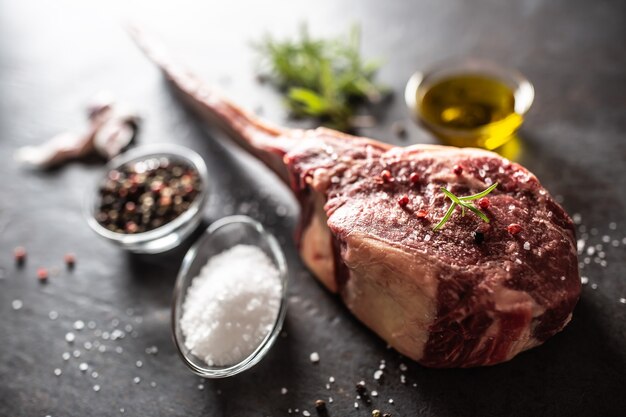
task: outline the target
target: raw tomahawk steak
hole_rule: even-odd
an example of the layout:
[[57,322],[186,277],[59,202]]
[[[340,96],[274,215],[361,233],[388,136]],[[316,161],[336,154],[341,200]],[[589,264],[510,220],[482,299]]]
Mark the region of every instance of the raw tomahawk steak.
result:
[[[432,367],[467,367],[496,364],[510,359],[519,353],[540,344],[564,328],[570,319],[581,289],[577,263],[574,229],[571,219],[528,170],[491,152],[440,146],[416,145],[403,148],[322,128],[314,130],[293,130],[270,125],[226,100],[178,65],[137,30],[133,35],[143,49],[160,68],[184,101],[204,119],[223,128],[237,143],[263,161],[289,184],[301,205],[301,222],[297,236],[300,254],[307,266],[329,291],[339,294],[352,313],[398,351],[424,365]],[[478,193],[497,181],[498,186],[488,197],[490,204],[483,210],[490,220],[488,224],[473,214],[462,216],[459,209],[438,232],[432,228],[442,218],[450,203],[439,190],[442,186],[459,196]],[[512,223],[522,227],[517,234],[507,230]],[[403,195],[408,197],[408,204],[398,204]]]

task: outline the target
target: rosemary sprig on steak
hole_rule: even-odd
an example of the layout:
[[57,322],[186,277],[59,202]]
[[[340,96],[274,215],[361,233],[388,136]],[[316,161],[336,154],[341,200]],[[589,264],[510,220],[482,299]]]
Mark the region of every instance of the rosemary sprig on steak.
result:
[[457,196],[442,186],[441,191],[453,202],[446,212],[444,216],[437,225],[432,229],[435,231],[439,230],[451,217],[457,205],[461,207],[463,217],[465,214],[465,209],[467,208],[479,217],[486,223],[490,222],[489,218],[473,204],[468,203],[468,201],[477,200],[486,196],[498,186],[498,183],[495,183],[483,191],[472,195],[460,197]]

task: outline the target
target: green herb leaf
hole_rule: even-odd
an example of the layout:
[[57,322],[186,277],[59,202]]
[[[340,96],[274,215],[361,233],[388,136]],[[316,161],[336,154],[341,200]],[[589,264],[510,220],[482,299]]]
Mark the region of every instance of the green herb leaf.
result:
[[479,193],[472,195],[468,196],[460,197],[460,200],[474,200],[479,199],[486,196],[498,186],[498,183],[495,183],[483,191]]
[[322,113],[328,108],[328,104],[323,97],[311,90],[304,88],[291,88],[289,90],[288,97],[292,102],[300,104],[303,108],[302,110],[305,114]]
[[489,223],[490,221],[488,217],[474,205],[467,202],[468,201],[476,200],[480,198],[484,197],[498,187],[498,183],[495,183],[483,191],[479,193],[468,196],[459,197],[454,194],[442,186],[441,190],[452,202],[452,203],[442,219],[440,221],[433,229],[435,231],[439,230],[451,217],[457,205],[461,207],[463,217],[465,214],[465,208],[469,209],[472,212],[482,219],[484,222]]
[[455,208],[457,204],[453,202],[447,211],[444,216],[440,221],[434,228],[433,230],[436,231],[439,229],[446,223],[453,213]]
[[286,93],[286,103],[291,112],[296,115],[320,119],[323,124],[343,130],[351,129],[351,122],[357,106],[364,103],[377,103],[387,90],[374,83],[373,79],[380,64],[374,61],[364,61],[359,53],[360,32],[357,26],[353,28],[346,39],[313,39],[309,36],[306,26],[302,27],[299,39],[278,41],[269,36],[254,46],[258,51],[266,68],[264,72],[268,72],[275,85]]

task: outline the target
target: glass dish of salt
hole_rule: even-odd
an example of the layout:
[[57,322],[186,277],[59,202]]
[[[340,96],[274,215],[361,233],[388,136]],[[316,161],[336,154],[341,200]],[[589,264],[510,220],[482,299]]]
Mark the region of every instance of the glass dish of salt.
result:
[[195,374],[207,378],[223,378],[237,374],[254,366],[265,356],[277,338],[281,330],[287,308],[286,295],[288,278],[285,257],[276,239],[264,229],[260,223],[246,216],[231,216],[219,220],[212,224],[185,256],[175,285],[171,317],[174,340],[183,361]]

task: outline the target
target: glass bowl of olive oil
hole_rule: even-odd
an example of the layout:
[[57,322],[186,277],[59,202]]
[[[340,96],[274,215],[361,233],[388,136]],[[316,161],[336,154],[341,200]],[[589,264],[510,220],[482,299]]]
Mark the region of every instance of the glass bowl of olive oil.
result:
[[510,140],[519,128],[534,99],[534,89],[531,83],[520,73],[488,61],[468,59],[460,61],[451,61],[440,64],[425,72],[416,72],[408,81],[405,92],[405,100],[408,107],[420,123],[430,130],[446,144],[462,147],[476,147],[488,149],[495,149]]

